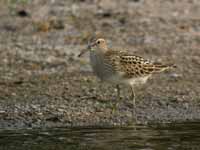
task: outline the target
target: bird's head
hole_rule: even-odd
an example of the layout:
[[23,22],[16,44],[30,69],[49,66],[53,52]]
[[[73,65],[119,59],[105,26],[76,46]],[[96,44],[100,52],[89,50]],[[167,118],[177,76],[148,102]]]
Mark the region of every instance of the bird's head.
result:
[[103,52],[107,51],[107,44],[105,40],[101,38],[100,38],[96,40],[95,41],[90,43],[91,44],[88,44],[87,48],[82,50],[78,56],[80,57],[81,56],[86,52],[89,51],[98,51]]

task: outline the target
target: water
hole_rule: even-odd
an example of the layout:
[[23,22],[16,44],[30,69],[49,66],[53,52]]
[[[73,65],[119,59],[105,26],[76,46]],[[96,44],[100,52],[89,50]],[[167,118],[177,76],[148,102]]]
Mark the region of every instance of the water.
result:
[[84,128],[64,128],[42,129],[11,130],[0,130],[0,150],[56,150],[93,150],[200,150],[200,123],[178,123],[176,124],[160,125],[138,126],[133,127],[113,128],[94,128],[90,127]]

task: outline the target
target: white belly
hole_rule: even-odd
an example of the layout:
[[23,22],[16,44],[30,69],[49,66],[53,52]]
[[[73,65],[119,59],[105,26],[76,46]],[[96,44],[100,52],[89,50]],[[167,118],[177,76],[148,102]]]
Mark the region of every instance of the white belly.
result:
[[141,77],[133,78],[129,79],[125,79],[125,81],[123,81],[127,84],[132,85],[138,85],[145,84],[148,79],[150,76],[149,74],[149,76]]

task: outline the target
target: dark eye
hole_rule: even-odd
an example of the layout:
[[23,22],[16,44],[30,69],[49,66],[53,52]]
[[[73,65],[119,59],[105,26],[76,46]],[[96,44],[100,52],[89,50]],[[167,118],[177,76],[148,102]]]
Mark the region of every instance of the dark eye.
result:
[[97,44],[100,44],[100,41],[97,41]]

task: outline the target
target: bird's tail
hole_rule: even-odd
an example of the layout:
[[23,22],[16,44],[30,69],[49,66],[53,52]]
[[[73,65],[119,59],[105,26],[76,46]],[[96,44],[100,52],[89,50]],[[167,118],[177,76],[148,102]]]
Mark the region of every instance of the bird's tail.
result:
[[154,68],[154,72],[162,72],[166,70],[171,70],[169,69],[177,68],[177,66],[173,64],[169,64],[165,65],[159,63],[155,63],[153,64]]

